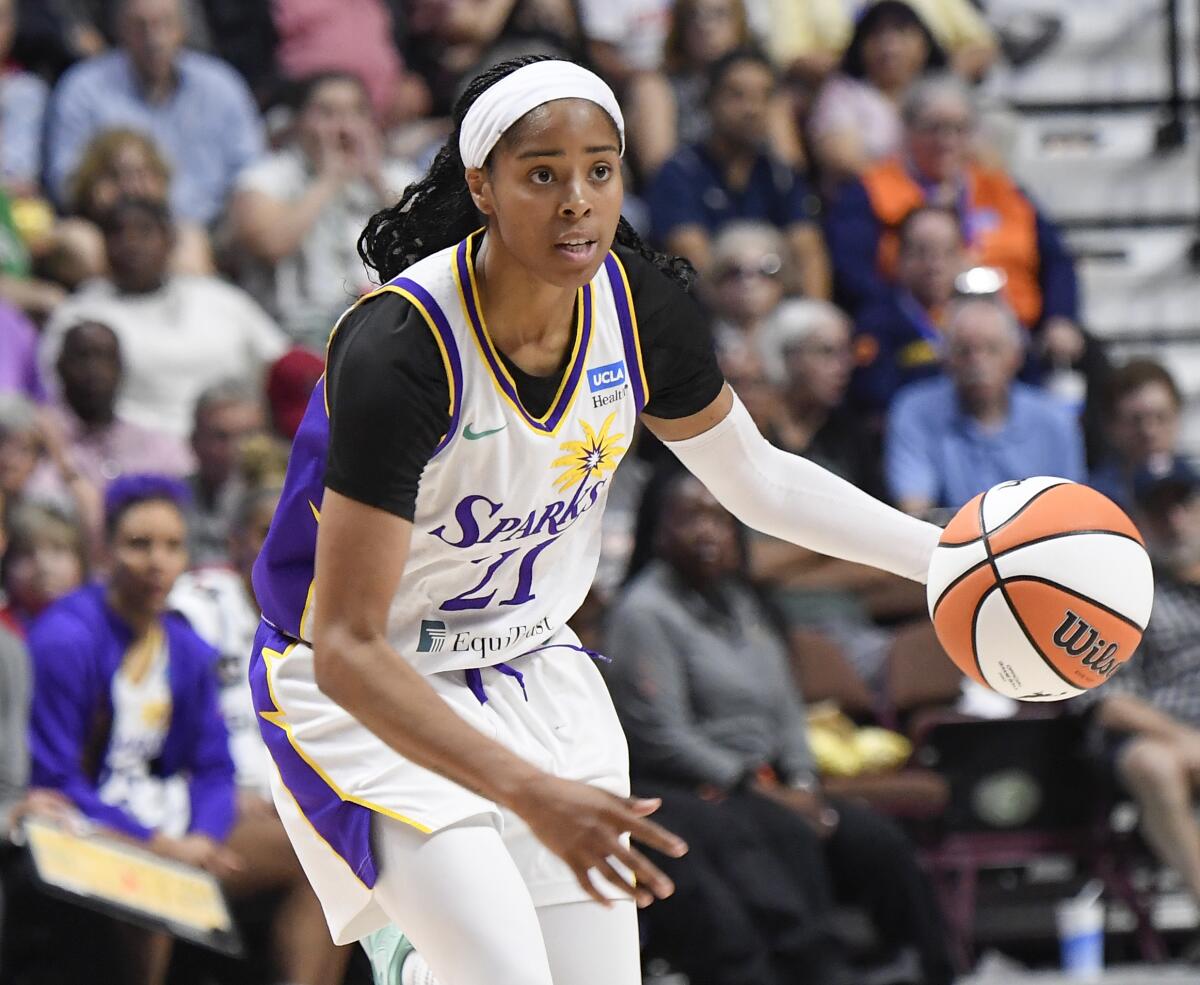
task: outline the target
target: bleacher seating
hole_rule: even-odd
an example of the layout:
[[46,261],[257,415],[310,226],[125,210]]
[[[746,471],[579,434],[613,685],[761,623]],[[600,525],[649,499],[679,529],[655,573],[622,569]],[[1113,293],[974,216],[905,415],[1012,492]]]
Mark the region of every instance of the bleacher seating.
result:
[[[1173,92],[1168,56],[1169,5],[1161,0],[1071,0],[991,0],[986,7],[1018,62],[1002,66],[987,83],[988,92],[1003,93],[1018,111],[1009,149],[1011,169],[1062,228],[1079,263],[1084,324],[1109,343],[1115,360],[1139,353],[1166,361],[1191,399],[1200,396],[1200,5],[1183,0],[1175,4],[1179,89]],[[1200,452],[1200,411],[1186,417],[1184,445],[1192,453]]]
[[[989,20],[999,28],[1007,54],[1018,62],[998,66],[989,79],[989,88],[1019,105],[1050,105],[1163,99],[1170,90],[1169,68],[1164,57],[1169,33],[1163,0],[991,0],[986,5]],[[1200,96],[1200,11],[1195,4],[1181,0],[1178,23],[1182,61],[1181,66],[1185,95]]]

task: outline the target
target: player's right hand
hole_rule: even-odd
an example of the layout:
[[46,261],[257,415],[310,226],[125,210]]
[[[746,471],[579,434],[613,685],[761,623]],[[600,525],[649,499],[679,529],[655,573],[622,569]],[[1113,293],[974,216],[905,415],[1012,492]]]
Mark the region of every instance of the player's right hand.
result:
[[[680,857],[688,851],[685,841],[647,818],[662,804],[658,799],[622,798],[587,784],[544,775],[526,784],[512,808],[527,822],[535,835],[570,867],[580,885],[596,900],[607,907],[609,901],[592,881],[592,870],[643,907],[673,894],[674,884],[660,869],[629,843],[625,835],[670,857]],[[612,864],[618,861],[625,871]]]

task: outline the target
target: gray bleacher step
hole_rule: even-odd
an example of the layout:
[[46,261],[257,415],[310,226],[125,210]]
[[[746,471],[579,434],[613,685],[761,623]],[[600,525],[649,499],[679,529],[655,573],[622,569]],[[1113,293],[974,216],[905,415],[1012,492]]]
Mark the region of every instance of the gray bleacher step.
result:
[[1022,115],[1012,140],[1011,169],[1017,178],[1056,220],[1069,226],[1072,222],[1182,220],[1200,217],[1200,111],[1187,113],[1188,130],[1185,145],[1167,152],[1156,152],[1155,141],[1158,130],[1165,117],[1165,109],[1121,112]]
[[[1165,98],[1171,88],[1165,59],[1167,23],[1160,0],[987,0],[988,18],[1017,43],[1009,51],[1034,51],[1039,53],[1022,64],[1001,64],[988,79],[988,90],[1016,103],[1064,103]],[[1183,0],[1180,5],[1180,45],[1182,53],[1182,78],[1185,94],[1200,96],[1198,11],[1195,3]]]
[[1183,227],[1086,230],[1068,232],[1067,242],[1077,261],[1084,321],[1100,338],[1115,339],[1144,334],[1184,336],[1200,333],[1200,274],[1190,266],[1189,253],[1198,233],[1194,227]]

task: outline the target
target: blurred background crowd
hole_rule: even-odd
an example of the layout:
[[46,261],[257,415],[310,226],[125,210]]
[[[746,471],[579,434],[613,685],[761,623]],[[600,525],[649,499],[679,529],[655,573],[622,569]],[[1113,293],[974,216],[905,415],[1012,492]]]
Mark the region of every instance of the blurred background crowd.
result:
[[333,321],[372,284],[355,248],[365,221],[423,171],[449,131],[448,110],[474,73],[511,55],[542,51],[586,63],[613,84],[627,115],[626,215],[653,244],[691,260],[725,373],[771,440],[912,513],[942,519],[999,480],[1050,473],[1095,485],[1138,518],[1159,569],[1157,606],[1139,657],[1099,693],[1054,707],[1020,707],[963,683],[931,635],[922,587],[743,530],[645,434],[615,478],[599,579],[575,629],[615,659],[607,672],[630,742],[636,789],[664,797],[663,819],[693,844],[675,897],[645,913],[647,969],[702,985],[950,982],[993,947],[1035,964],[1052,957],[1052,903],[1096,879],[1108,904],[1110,954],[1135,960],[1199,959],[1200,832],[1192,807],[1200,776],[1200,479],[1187,454],[1200,446],[1189,400],[1200,387],[1200,162],[1197,6],[1181,0],[368,0],[0,0],[0,834],[37,815],[92,824],[219,876],[251,946],[245,961],[217,958],[37,894],[17,850],[0,850],[0,982],[273,982],[314,985],[363,980],[362,956],[333,947],[275,814],[245,673],[258,614],[249,577]]

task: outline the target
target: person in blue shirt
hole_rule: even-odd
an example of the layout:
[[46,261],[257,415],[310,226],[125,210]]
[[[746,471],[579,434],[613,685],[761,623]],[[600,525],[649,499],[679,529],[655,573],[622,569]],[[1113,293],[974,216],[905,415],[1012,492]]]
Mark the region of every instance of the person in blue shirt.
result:
[[944,331],[945,375],[912,384],[898,393],[888,419],[885,438],[885,479],[892,499],[901,509],[919,516],[934,508],[957,509],[977,494],[1002,481],[1046,474],[1085,482],[1083,439],[1077,419],[1055,398],[1015,379],[1023,361],[1025,332],[999,295],[976,295],[952,302]]
[[43,121],[48,92],[46,85],[37,75],[7,65],[17,30],[17,0],[0,0],[0,128],[4,136],[0,144],[0,183],[16,194],[33,194],[39,179]]
[[758,51],[743,48],[733,51],[716,62],[710,70],[706,102],[711,124],[708,140],[682,148],[662,166],[646,192],[654,237],[671,253],[685,256],[702,272],[711,265],[713,236],[725,225],[738,219],[769,222],[786,235],[792,255],[795,283],[789,286],[812,298],[829,298],[831,271],[817,220],[818,200],[801,174],[766,151],[769,112],[779,83],[771,62]]
[[[57,601],[36,620],[27,639],[33,671],[30,725],[31,786],[61,793],[87,818],[114,836],[129,839],[166,858],[202,867],[225,879],[241,870],[244,862],[224,844],[235,822],[234,768],[217,699],[216,654],[179,614],[165,611],[167,594],[186,565],[186,534],[181,504],[187,493],[179,481],[160,476],[128,476],[113,481],[106,497],[106,526],[111,568],[105,581],[89,584]],[[139,933],[130,940],[132,965],[147,971],[142,982],[160,982],[170,957],[170,938],[163,934]]]
[[215,57],[183,49],[185,22],[180,0],[120,0],[115,14],[120,47],[77,64],[63,76],[52,96],[47,129],[46,184],[60,205],[65,202],[69,180],[87,143],[99,132],[117,127],[146,131],[168,158],[172,168],[171,208],[176,217],[209,226],[219,216],[236,175],[264,151],[263,126],[246,82],[227,64]]
[[1178,384],[1166,368],[1151,359],[1135,358],[1114,369],[1106,385],[1102,408],[1105,442],[1104,453],[1091,474],[1091,485],[1130,513],[1136,508],[1133,481],[1139,470],[1158,477],[1171,474],[1181,460],[1178,451],[1184,404],[1183,396]]
[[943,347],[942,328],[949,303],[955,292],[955,279],[967,265],[962,233],[954,210],[942,206],[922,205],[911,211],[898,229],[899,248],[896,284],[858,314],[854,344],[856,368],[851,383],[850,398],[854,407],[875,416],[885,412],[900,387],[939,374]]

